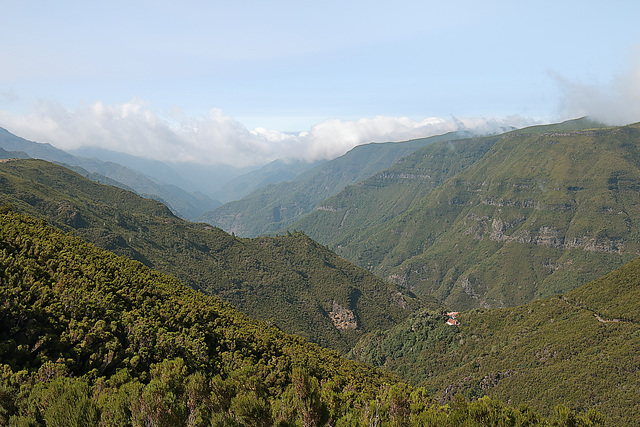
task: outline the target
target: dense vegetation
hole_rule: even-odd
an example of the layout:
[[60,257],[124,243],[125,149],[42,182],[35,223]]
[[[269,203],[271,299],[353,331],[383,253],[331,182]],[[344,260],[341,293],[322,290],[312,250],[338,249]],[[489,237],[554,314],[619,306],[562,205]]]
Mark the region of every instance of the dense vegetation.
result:
[[608,417],[609,425],[638,425],[640,421],[640,292],[640,258],[607,275],[561,296],[549,297],[520,307],[488,310],[478,309],[458,314],[459,326],[448,326],[440,313],[416,313],[404,323],[387,331],[366,336],[351,353],[352,357],[395,371],[415,384],[424,386],[443,402],[460,393],[470,399],[485,396],[507,400],[514,405],[525,403],[544,414],[552,412],[555,402],[562,401],[575,411],[596,408]]
[[[45,221],[22,216],[3,207],[0,220],[0,424],[22,426],[144,426],[321,425],[549,425],[526,406],[513,409],[489,398],[469,403],[458,397],[450,405],[440,406],[421,389],[398,382],[394,377],[364,365],[341,359],[338,354],[246,317],[215,297],[204,295],[142,265],[95,247],[48,226]],[[593,411],[579,417],[560,404],[550,421],[557,425],[602,425],[602,416]]]
[[348,185],[362,180],[390,166],[400,158],[426,145],[440,141],[453,139],[460,136],[457,132],[448,134],[398,143],[373,143],[358,146],[342,156],[322,164],[301,174],[291,181],[268,185],[258,189],[242,199],[225,204],[202,216],[200,220],[222,228],[226,231],[249,237],[270,234],[287,227],[296,220],[313,211],[324,199],[335,194]]
[[434,295],[452,309],[502,307],[523,304],[538,298],[565,292],[611,271],[634,258],[640,248],[640,125],[573,131],[551,127],[538,127],[511,132],[500,136],[431,144],[407,156],[390,168],[357,185],[349,186],[304,219],[293,225],[346,258],[421,295]]
[[288,332],[297,334],[317,343],[346,352],[363,333],[395,324],[420,305],[420,301],[362,269],[354,266],[301,233],[270,238],[240,239],[208,225],[190,223],[177,218],[162,204],[122,189],[95,183],[61,166],[38,160],[16,160],[0,163],[0,203],[10,203],[18,211],[45,218],[54,225],[118,254],[137,260],[148,266],[172,275],[191,287],[219,296],[244,312],[258,319],[273,322]]

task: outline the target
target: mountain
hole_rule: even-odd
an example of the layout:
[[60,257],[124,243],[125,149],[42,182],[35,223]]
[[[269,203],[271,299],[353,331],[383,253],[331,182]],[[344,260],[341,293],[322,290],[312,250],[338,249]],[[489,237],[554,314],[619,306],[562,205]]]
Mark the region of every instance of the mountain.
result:
[[375,234],[378,228],[387,232],[383,226],[390,222],[429,195],[444,182],[482,158],[500,137],[484,137],[436,142],[400,159],[390,168],[375,174],[368,178],[346,187],[336,195],[325,200],[311,212],[292,224],[290,228],[304,230],[338,251],[342,255],[352,259],[364,267],[372,269],[387,255],[379,246],[369,245],[369,233]]
[[25,158],[31,158],[26,153],[18,151],[8,151],[2,148],[0,148],[0,159],[5,159],[20,158],[24,159]]
[[393,375],[339,357],[338,353],[324,349],[261,322],[251,320],[218,299],[183,286],[173,278],[149,269],[139,263],[117,256],[50,227],[43,221],[16,214],[6,207],[0,213],[0,292],[3,298],[0,307],[0,419],[1,425],[60,426],[108,426],[137,425],[172,426],[249,425],[253,426],[328,425],[531,425],[603,425],[603,416],[592,410],[581,417],[559,405],[555,416],[547,421],[524,406],[517,409],[487,398],[470,403],[458,398],[453,405],[440,406],[421,388],[415,388],[398,381]]
[[362,339],[350,355],[357,360],[372,363],[398,373],[415,384],[424,386],[443,403],[462,393],[468,398],[478,398],[485,395],[495,399],[508,399],[512,405],[526,404],[543,414],[551,414],[556,401],[562,401],[577,412],[595,407],[606,416],[608,426],[639,425],[640,415],[635,409],[640,405],[640,379],[638,357],[640,350],[640,259],[636,259],[611,273],[561,296],[553,296],[514,308],[484,310],[480,309],[457,313],[458,327],[445,324],[448,317],[441,312],[420,312],[388,331],[371,334]]
[[18,211],[46,219],[53,225],[116,253],[141,262],[148,266],[175,277],[193,288],[219,296],[253,317],[274,323],[289,333],[294,333],[327,347],[348,351],[361,335],[374,329],[387,328],[400,321],[423,304],[410,293],[383,281],[365,270],[356,267],[300,233],[270,238],[239,239],[209,225],[191,223],[174,216],[167,207],[156,201],[143,198],[122,189],[93,182],[61,166],[39,160],[14,160],[0,163],[0,204],[10,204]]
[[[222,200],[228,201],[242,197],[241,193],[246,191],[246,187],[253,184],[247,180],[250,179],[258,183],[269,178],[261,176],[260,172],[253,167],[239,168],[227,165],[209,165],[190,162],[165,162],[140,157],[96,147],[83,147],[68,151],[73,155],[85,158],[97,159],[103,162],[116,163],[141,173],[155,181],[173,185],[194,194],[203,194],[215,201]],[[273,174],[274,170],[267,165],[260,169],[265,170],[265,174]],[[236,182],[244,182],[244,186],[240,184],[232,184]],[[213,209],[216,205],[206,210]]]
[[[0,128],[0,148],[10,151],[21,151],[32,157],[71,166],[80,167],[88,172],[85,176],[91,176],[96,179],[101,179],[96,174],[101,175],[120,183],[123,188],[132,189],[141,195],[151,197],[162,201],[183,217],[194,218],[219,205],[221,203],[200,193],[186,191],[175,185],[169,184],[157,178],[152,178],[120,164],[109,161],[103,161],[96,158],[80,157],[72,155],[47,144],[29,141],[12,134],[5,129]],[[118,160],[128,159],[131,163],[131,156],[119,155]],[[162,170],[165,177],[176,175],[168,172],[166,168]],[[142,160],[139,160],[140,164],[144,164]]]
[[[454,309],[512,306],[526,303],[534,299],[565,292],[615,269],[637,256],[639,243],[640,125],[557,132],[551,127],[520,130],[499,136],[434,144],[412,153],[392,167],[358,186],[350,186],[304,219],[292,225],[351,261],[420,294],[432,294]],[[437,164],[444,164],[448,170],[438,172]],[[431,175],[441,180],[433,183]]]
[[295,159],[285,160],[278,159],[266,165],[228,181],[220,190],[216,191],[213,195],[216,199],[225,202],[233,201],[240,199],[259,188],[272,184],[276,184],[289,181],[293,179],[298,175],[326,161],[309,162]]
[[460,133],[450,133],[445,135],[403,142],[371,143],[357,146],[344,155],[320,165],[299,175],[293,180],[260,188],[240,200],[227,203],[201,216],[198,220],[205,222],[242,236],[255,236],[269,234],[286,228],[297,219],[310,212],[326,198],[338,192],[346,186],[366,178],[379,171],[387,168],[400,158],[426,145],[443,140],[455,139]]

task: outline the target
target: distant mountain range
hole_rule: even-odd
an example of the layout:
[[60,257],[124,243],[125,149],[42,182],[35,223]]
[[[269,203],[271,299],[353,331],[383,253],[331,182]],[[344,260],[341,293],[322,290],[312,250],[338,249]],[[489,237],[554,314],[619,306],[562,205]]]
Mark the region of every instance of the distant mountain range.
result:
[[[47,144],[29,141],[12,134],[4,129],[0,128],[0,147],[8,151],[21,152],[33,158],[41,159],[72,167],[79,173],[99,182],[104,182],[134,191],[141,195],[161,201],[167,205],[176,213],[187,218],[195,217],[207,211],[221,203],[200,193],[186,191],[177,186],[142,173],[118,163],[100,160],[95,157],[82,157],[73,155]],[[166,166],[162,171],[164,177],[173,177]],[[127,155],[117,155],[119,160],[127,159]],[[143,160],[139,159],[139,165],[146,164]]]
[[42,159],[71,167],[77,172],[95,181],[118,186],[135,192],[142,196],[152,198],[163,202],[175,213],[183,218],[194,219],[222,204],[219,200],[226,202],[239,199],[257,188],[265,185],[289,180],[316,164],[303,161],[293,161],[278,160],[259,168],[236,168],[224,165],[201,165],[193,163],[167,163],[93,147],[86,147],[69,151],[60,150],[49,144],[30,141],[12,134],[7,130],[0,128],[0,149],[12,152],[14,157]]
[[454,139],[467,135],[467,132],[456,132],[448,134],[403,142],[375,143],[360,145],[354,148],[344,155],[301,173],[290,181],[268,185],[257,189],[242,199],[227,203],[201,216],[197,219],[242,236],[252,237],[273,233],[283,229],[312,211],[327,198],[339,192],[346,186],[367,178],[376,173],[389,167],[402,157],[426,145],[439,141]]

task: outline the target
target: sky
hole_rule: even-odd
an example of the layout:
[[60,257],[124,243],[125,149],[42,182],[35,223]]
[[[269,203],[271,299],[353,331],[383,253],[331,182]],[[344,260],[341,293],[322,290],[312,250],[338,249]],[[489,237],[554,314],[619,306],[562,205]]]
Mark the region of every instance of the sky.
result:
[[511,0],[457,1],[356,0],[322,1],[113,0],[108,2],[22,0],[3,3],[3,23],[0,27],[0,126],[20,136],[66,149],[93,146],[161,160],[251,166],[286,157],[314,160],[337,157],[356,145],[374,141],[397,141],[443,133],[463,127],[483,133],[588,115],[611,124],[640,122],[640,4],[637,0],[520,2]]

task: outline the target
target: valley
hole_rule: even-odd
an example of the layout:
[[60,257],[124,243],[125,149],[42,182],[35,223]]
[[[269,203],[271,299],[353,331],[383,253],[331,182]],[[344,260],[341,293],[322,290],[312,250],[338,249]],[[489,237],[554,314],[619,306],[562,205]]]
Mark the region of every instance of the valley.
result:
[[[382,416],[393,424],[395,405],[407,405],[406,420],[452,425],[465,417],[489,426],[488,407],[499,407],[494,416],[521,420],[522,425],[546,425],[574,420],[579,425],[634,425],[638,404],[638,350],[639,252],[640,126],[604,127],[584,119],[488,136],[451,135],[396,144],[372,144],[305,171],[286,183],[270,184],[225,207],[242,211],[248,225],[229,225],[262,236],[242,237],[205,222],[188,222],[155,198],[144,198],[119,183],[6,149],[0,166],[0,204],[5,222],[3,290],[1,362],[5,368],[4,395],[22,402],[3,407],[6,413],[27,417],[26,402],[41,409],[35,423],[54,413],[42,402],[55,387],[83,387],[84,399],[106,384],[104,399],[123,399],[126,387],[143,401],[152,384],[177,396],[173,416],[188,417],[197,409],[188,405],[186,377],[205,376],[208,396],[227,396],[233,404],[199,398],[204,419],[219,417],[239,423],[295,423],[304,417],[303,406],[320,424],[346,417],[371,420],[371,402],[387,402]],[[71,307],[68,293],[88,292],[87,308]],[[290,403],[304,386],[316,402]],[[145,277],[141,282],[114,272],[112,264]],[[64,277],[87,277],[84,291],[74,290],[73,280]],[[112,410],[104,403],[91,402],[98,417]],[[61,242],[43,256],[49,235]],[[169,382],[166,369],[178,369],[180,381]],[[262,383],[267,388],[247,389],[247,380]],[[31,391],[21,401],[17,396],[20,385]],[[155,320],[148,324],[136,315],[139,310]],[[136,327],[153,337],[148,347]],[[46,378],[44,389],[31,389],[39,378]],[[241,399],[260,403],[242,410]],[[210,319],[206,327],[189,319]],[[128,302],[117,302],[126,290]]]

